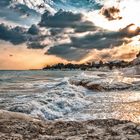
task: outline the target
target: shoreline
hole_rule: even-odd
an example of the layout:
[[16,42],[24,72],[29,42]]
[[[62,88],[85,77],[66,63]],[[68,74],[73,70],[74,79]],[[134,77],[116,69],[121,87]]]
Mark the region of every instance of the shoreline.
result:
[[129,121],[121,120],[110,119],[102,120],[97,120],[77,121],[46,121],[46,122],[29,116],[21,113],[17,113],[1,110],[0,111],[0,139],[2,140],[6,139],[7,140],[11,139],[18,140],[70,140],[79,140],[83,139],[92,140],[115,140],[128,139],[139,140],[140,138],[140,124],[137,124]]

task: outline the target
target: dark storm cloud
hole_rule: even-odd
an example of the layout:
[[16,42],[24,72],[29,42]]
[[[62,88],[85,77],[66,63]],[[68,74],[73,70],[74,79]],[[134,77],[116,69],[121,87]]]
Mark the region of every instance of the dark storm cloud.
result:
[[75,27],[80,20],[81,22],[82,16],[82,14],[75,14],[71,12],[68,12],[62,10],[58,11],[55,15],[51,15],[48,11],[43,14],[42,17],[41,21],[39,25],[42,26],[54,28],[62,28],[71,27]]
[[81,32],[90,31],[96,30],[96,29],[93,23],[89,21],[83,21],[83,15],[79,13],[74,13],[61,10],[56,13],[57,14],[52,15],[47,11],[42,15],[41,22],[38,24],[42,27],[55,28],[59,28],[63,30],[65,28],[72,28],[76,30],[77,32]]
[[40,31],[39,32],[39,27],[38,26],[33,24],[28,30],[28,33],[32,35],[38,35]]
[[[67,54],[70,54],[72,60],[75,60],[75,56],[73,55],[73,51],[75,55],[78,55],[80,52],[80,54],[77,58],[78,60],[83,57],[87,54],[87,50],[96,49],[100,50],[102,49],[111,47],[111,45],[113,46],[117,46],[121,45],[124,41],[123,39],[119,38],[117,38],[117,35],[112,33],[96,33],[98,34],[88,35],[81,38],[76,37],[72,37],[71,40],[73,42],[69,43],[60,45],[52,47],[48,50],[48,54],[50,54],[58,56],[67,59],[71,59],[69,58],[68,58]],[[71,50],[71,46],[72,47],[76,48],[76,52],[75,50]],[[77,50],[82,50],[83,53],[82,53],[79,51]]]
[[25,32],[23,28],[18,27],[12,28],[8,28],[10,27],[3,25],[5,24],[0,24],[0,39],[3,40],[8,41],[16,45],[16,44],[20,44],[26,41],[27,39],[25,35],[24,37],[24,32]]
[[114,7],[106,8],[102,8],[101,11],[102,15],[103,15],[109,20],[115,20],[119,19],[119,20],[123,18],[120,16],[119,17],[120,10],[117,8],[113,6]]
[[89,52],[89,50],[82,49],[78,48],[74,48],[71,44],[61,44],[63,45],[55,46],[52,47],[48,50],[49,51],[44,54],[57,55],[59,57],[65,58],[66,59],[70,61],[75,60],[79,60]]
[[79,33],[77,32],[81,33],[79,32],[83,33],[81,32],[91,31],[95,31],[100,30],[100,28],[94,25],[92,22],[88,21],[83,21],[85,22],[81,21],[80,24],[79,22],[75,28],[75,32]]
[[138,26],[134,32],[129,31],[129,28],[132,28],[130,27],[135,25],[131,24],[126,27],[115,32],[100,30],[99,32],[92,34],[90,34],[80,38],[76,37],[71,37],[71,39],[73,46],[87,49],[94,49],[92,48],[100,49],[107,48],[111,46],[117,46],[121,45],[121,44],[126,42],[125,37],[130,38],[136,36],[140,34],[140,29]]
[[12,28],[3,24],[0,24],[0,39],[6,41],[8,41],[15,45],[22,44],[22,43],[26,43],[28,46],[28,48],[39,49],[41,49],[46,47],[39,42],[43,41],[46,36],[40,35],[39,34],[39,29],[36,25],[32,25],[28,30],[25,28],[17,26],[17,27]]
[[76,37],[72,37],[71,39],[73,46],[77,47],[78,49],[78,47],[86,49],[94,49],[92,48],[100,49],[107,48],[111,46],[111,45],[113,46],[117,46],[121,45],[124,41],[122,38],[122,36],[120,32],[98,32],[98,33],[86,35],[86,36],[80,38]]
[[28,43],[28,48],[31,49],[42,49],[46,47],[46,45],[42,44],[40,43],[42,42],[30,42],[32,43]]
[[55,36],[60,34],[63,33],[63,29],[57,28],[53,28],[49,30],[51,31],[50,32],[52,36]]
[[[103,30],[99,32],[92,34],[85,35],[84,37],[71,37],[71,43],[67,43],[52,47],[48,50],[47,54],[51,54],[54,55],[59,56],[66,59],[68,58],[66,54],[69,52],[70,55],[71,53],[71,59],[75,60],[72,58],[74,57],[72,53],[74,51],[80,53],[77,50],[81,50],[86,53],[81,53],[82,54],[78,57],[84,57],[87,52],[88,51],[92,49],[96,49],[101,50],[103,49],[122,45],[124,43],[128,43],[128,41],[124,39],[125,37],[130,38],[139,34],[140,33],[140,29],[139,28],[133,33],[129,32],[129,28],[133,25],[132,24],[120,30],[121,31],[115,32],[105,31]],[[70,50],[72,47],[77,48],[74,50]]]

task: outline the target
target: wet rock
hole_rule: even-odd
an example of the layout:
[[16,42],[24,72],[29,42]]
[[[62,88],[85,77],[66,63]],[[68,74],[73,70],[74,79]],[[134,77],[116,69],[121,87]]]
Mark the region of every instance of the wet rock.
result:
[[102,92],[103,91],[109,91],[120,90],[124,90],[128,89],[133,88],[133,85],[131,84],[129,84],[121,82],[114,82],[110,83],[103,80],[104,81],[98,80],[100,81],[93,79],[88,79],[90,80],[84,79],[79,79],[81,80],[77,79],[79,80],[75,79],[71,79],[70,82],[72,84],[78,86],[82,86],[90,90]]
[[91,83],[87,84],[83,87],[87,87],[85,88],[96,91],[104,91],[105,89],[102,85],[98,84]]

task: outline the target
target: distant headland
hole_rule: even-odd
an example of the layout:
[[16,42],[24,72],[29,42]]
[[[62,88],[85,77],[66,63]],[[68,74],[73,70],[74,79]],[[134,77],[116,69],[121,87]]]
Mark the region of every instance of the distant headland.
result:
[[135,60],[129,62],[121,60],[112,61],[106,62],[101,61],[101,60],[98,62],[89,62],[81,64],[77,64],[69,63],[65,64],[63,63],[59,63],[54,65],[50,65],[49,67],[49,65],[44,67],[43,70],[91,70],[100,69],[107,70],[105,69],[110,70],[111,70],[115,68],[115,69],[130,67],[135,65],[139,65],[140,63],[140,52],[136,55],[136,59],[133,59]]

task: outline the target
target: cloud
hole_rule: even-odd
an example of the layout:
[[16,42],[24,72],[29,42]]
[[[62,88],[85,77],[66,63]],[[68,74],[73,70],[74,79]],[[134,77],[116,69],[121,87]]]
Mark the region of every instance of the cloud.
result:
[[51,14],[47,11],[42,15],[41,22],[38,24],[42,27],[54,28],[58,28],[63,30],[65,28],[72,28],[76,30],[76,32],[79,32],[92,31],[96,29],[93,23],[92,22],[83,20],[83,14],[79,13],[75,13],[67,11],[60,10],[55,14],[53,15]]
[[61,8],[65,10],[72,10],[70,9],[79,11],[84,10],[86,11],[99,9],[103,6],[102,5],[101,1],[97,0],[56,0],[58,1],[54,0],[49,0],[47,1],[51,1],[54,8],[55,6],[57,10],[58,9],[59,9]]
[[42,42],[30,42],[32,43],[28,43],[28,48],[31,49],[42,49],[46,47],[46,45],[41,43]]
[[38,35],[40,31],[38,26],[34,24],[28,29],[28,33],[32,35]]
[[117,46],[121,45],[124,41],[122,38],[121,33],[119,32],[110,32],[106,31],[108,32],[101,31],[103,32],[99,32],[94,34],[89,34],[85,36],[80,38],[78,37],[73,37],[71,38],[73,46],[77,47],[78,49],[78,47],[86,49],[94,49],[92,48],[100,49],[107,48],[113,46]]
[[1,0],[0,3],[1,6],[8,6],[10,4],[10,0]]
[[5,24],[0,24],[0,39],[11,42],[12,43],[16,45],[16,44],[20,44],[25,42],[27,39],[25,35],[24,37],[24,31],[25,33],[24,28],[17,27],[13,28],[8,28],[10,27],[3,25]]
[[111,54],[105,52],[105,53],[99,55],[99,57],[103,60],[104,60],[108,59],[112,57]]
[[126,52],[128,53],[124,53],[120,55],[119,54],[119,58],[121,58],[123,60],[127,60],[133,58],[135,58],[136,54],[136,52]]
[[75,60],[78,61],[84,56],[88,53],[90,52],[87,50],[73,47],[71,44],[61,44],[63,45],[54,46],[49,49],[45,54],[50,55],[55,55],[57,56],[65,59],[71,61]]
[[[128,26],[124,28],[119,30],[120,31],[111,31],[101,30],[96,33],[86,35],[86,36],[80,38],[78,37],[71,37],[71,39],[73,46],[87,49],[94,49],[92,48],[100,49],[107,48],[113,46],[119,46],[124,43],[127,43],[128,41],[124,39],[126,38],[130,38],[136,36],[140,34],[140,28],[134,25],[135,24],[132,24],[128,25]],[[134,30],[132,31],[131,32],[131,27]]]
[[79,21],[81,21],[82,17],[82,14],[75,14],[71,12],[68,12],[61,10],[57,12],[57,13],[53,15],[49,14],[51,13],[47,11],[42,15],[41,22],[38,24],[41,26],[49,27],[58,28],[75,27]]
[[[47,54],[55,55],[69,60],[77,60],[81,59],[91,50],[95,49],[100,50],[108,48],[112,48],[118,46],[120,46],[125,43],[125,44],[129,43],[130,39],[135,36],[140,34],[140,28],[139,30],[138,26],[134,32],[129,31],[132,26],[135,26],[132,24],[124,28],[119,30],[120,31],[111,31],[101,30],[95,33],[91,33],[83,36],[82,37],[76,36],[71,36],[70,38],[71,42],[70,43],[66,43],[58,45],[56,45],[50,48],[46,53]],[[110,56],[105,55],[101,57],[108,57]],[[71,50],[71,48],[76,48],[73,50]],[[77,58],[76,56],[77,54]],[[127,38],[129,39],[126,39]]]
[[[31,26],[32,24],[36,24],[40,21],[40,17],[41,15],[37,12],[31,8],[29,6],[28,8],[29,1],[24,4],[19,4],[18,5],[17,0],[0,0],[0,20],[3,20],[15,23],[16,24],[18,24],[23,26],[27,25],[25,26]],[[19,0],[18,1],[22,3],[23,1]]]
[[139,48],[137,48],[133,46],[132,46],[129,44],[125,45],[122,45],[118,47],[108,48],[107,48],[100,50],[95,49],[91,50],[89,54],[88,54],[82,59],[81,59],[80,63],[84,63],[88,61],[88,62],[91,61],[100,61],[98,60],[106,61],[110,61],[121,60],[130,61],[134,59],[136,55],[139,51]]
[[120,33],[121,32],[127,37],[133,37],[139,35],[140,35],[140,27],[139,27],[134,24],[129,24],[129,25],[122,29],[120,29]]
[[105,8],[104,6],[101,10],[101,14],[105,16],[108,20],[119,20],[123,18],[118,14],[120,13],[120,9],[117,8],[113,6],[114,7]]
[[[95,24],[90,21],[88,21],[85,15],[81,13],[75,13],[61,10],[59,11],[53,15],[47,11],[43,14],[40,23],[37,25],[33,25],[29,28],[16,27],[12,28],[4,25],[5,24],[0,24],[0,39],[11,42],[12,43],[16,45],[19,44],[26,43],[29,50],[30,49],[44,49],[46,46],[47,52],[44,54],[54,55],[71,61],[74,60],[79,61],[79,60],[84,58],[90,51],[94,49],[101,50],[108,48],[112,48],[120,46],[125,43],[128,43],[131,39],[133,37],[139,35],[140,31],[139,27],[134,28],[134,24],[129,25],[124,28],[117,31],[110,31],[94,25]],[[103,55],[99,57],[105,58],[109,58],[110,56],[106,54],[103,54]],[[115,9],[112,9],[111,12],[115,11]]]
[[5,25],[6,24],[0,24],[0,39],[6,41],[8,41],[15,45],[22,44],[22,43],[26,43],[28,46],[28,48],[39,49],[41,49],[45,47],[46,46],[42,44],[41,41],[43,41],[46,36],[47,35],[41,35],[40,32],[39,28],[35,25],[33,25],[28,29],[21,27],[17,26],[13,28]]
[[[78,60],[84,57],[89,51],[89,50],[96,49],[100,50],[106,48],[108,48],[112,46],[118,46],[125,42],[124,41],[122,38],[117,38],[117,35],[112,33],[96,33],[98,34],[88,35],[87,35],[81,38],[77,37],[72,37],[71,40],[72,41],[71,43],[63,44],[51,47],[48,51],[47,54],[55,55],[69,60]],[[74,49],[76,50],[71,50],[72,47],[76,48]],[[69,56],[71,57],[68,57]]]
[[77,25],[75,28],[75,32],[80,33],[90,31],[90,32],[100,30],[101,28],[94,25],[92,22],[88,21],[83,21],[85,22],[82,21],[78,24]]

